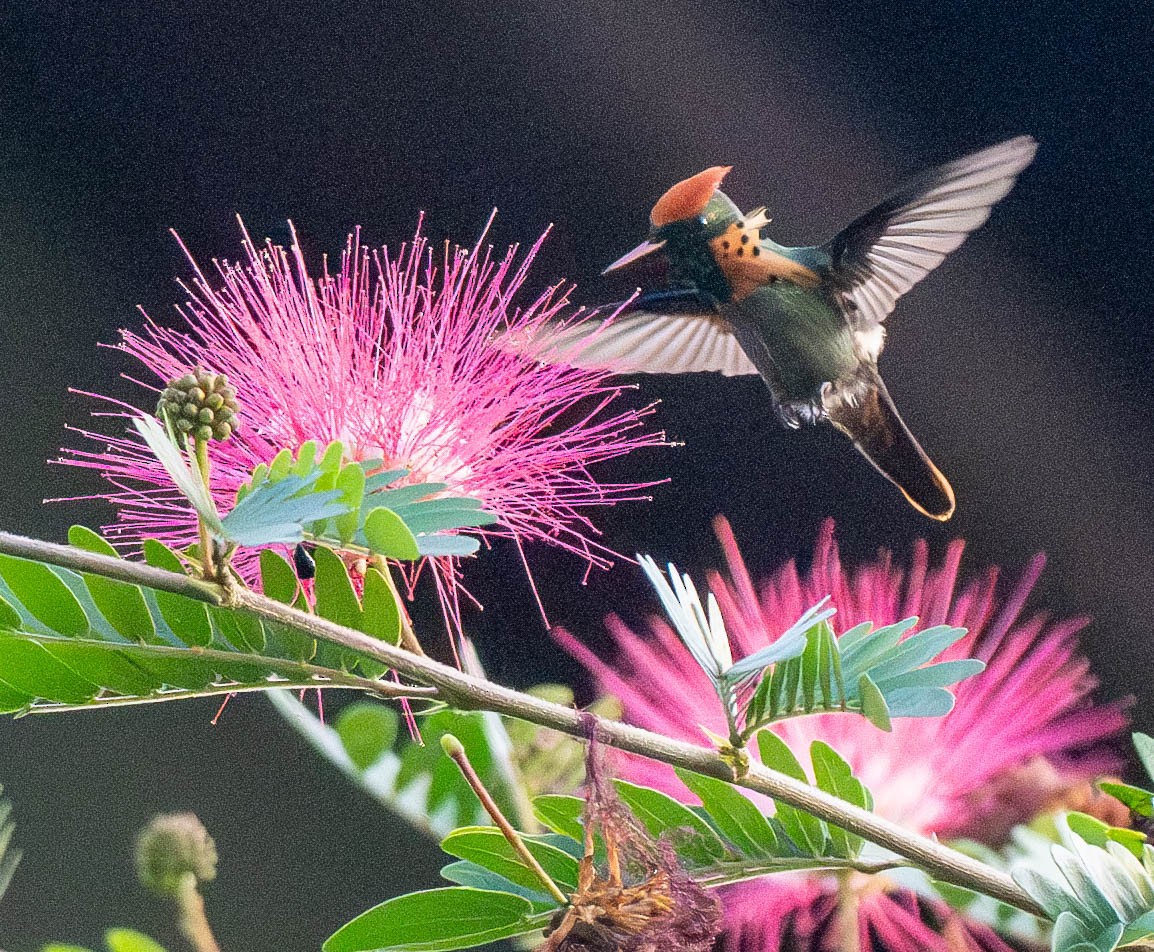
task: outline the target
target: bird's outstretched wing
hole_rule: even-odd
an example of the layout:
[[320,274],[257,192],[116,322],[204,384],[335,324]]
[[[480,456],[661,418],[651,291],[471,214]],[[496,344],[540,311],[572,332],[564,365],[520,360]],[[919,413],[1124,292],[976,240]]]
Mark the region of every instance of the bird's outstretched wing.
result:
[[1020,136],[920,174],[870,211],[866,212],[822,247],[831,258],[830,270],[839,289],[848,299],[850,319],[858,330],[880,323],[893,310],[896,300],[930,272],[973,231],[986,221],[993,205],[1010,191],[1019,173],[1032,161],[1038,145],[1031,136]]
[[646,311],[632,311],[607,320],[595,320],[551,326],[517,348],[547,362],[610,370],[617,373],[681,373],[711,371],[728,376],[758,373],[743,351],[728,321],[714,312],[663,314]]

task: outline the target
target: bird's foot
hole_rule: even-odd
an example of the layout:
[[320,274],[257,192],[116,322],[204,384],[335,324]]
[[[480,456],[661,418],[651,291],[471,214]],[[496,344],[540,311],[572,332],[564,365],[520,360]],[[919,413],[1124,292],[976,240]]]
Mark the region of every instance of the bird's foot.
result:
[[798,400],[779,403],[777,407],[777,413],[784,425],[792,429],[797,429],[803,424],[814,424],[825,418],[826,412],[820,402],[812,400]]

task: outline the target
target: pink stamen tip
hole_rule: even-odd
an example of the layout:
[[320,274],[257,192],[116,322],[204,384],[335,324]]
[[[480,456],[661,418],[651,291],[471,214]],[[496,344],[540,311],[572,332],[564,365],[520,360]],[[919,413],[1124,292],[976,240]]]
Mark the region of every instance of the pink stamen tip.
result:
[[[213,447],[212,488],[219,510],[228,512],[238,487],[257,464],[311,439],[321,444],[340,439],[353,459],[379,458],[411,470],[410,481],[444,481],[448,493],[478,498],[500,521],[478,532],[483,537],[542,542],[574,553],[590,566],[608,566],[615,554],[598,541],[590,516],[596,508],[642,497],[652,483],[602,482],[595,467],[640,448],[663,445],[664,437],[645,428],[653,408],[622,406],[621,389],[606,372],[545,364],[493,342],[499,337],[528,340],[571,311],[563,285],[535,295],[523,293],[531,263],[540,245],[498,253],[482,241],[468,251],[449,244],[432,246],[421,232],[394,253],[362,247],[359,231],[350,235],[334,271],[327,261],[313,270],[295,239],[290,247],[256,244],[243,228],[241,261],[217,260],[203,270],[180,239],[193,273],[182,286],[188,297],[171,326],[147,316],[140,327],[123,331],[116,347],[142,364],[145,372],[126,375],[145,388],[147,410],[100,396],[103,411],[120,418],[111,434],[81,433],[88,447],[64,449],[64,464],[98,471],[111,488],[103,496],[116,510],[116,522],[107,529],[127,549],[149,536],[179,549],[196,540],[196,518],[128,422],[138,412],[151,412],[156,388],[198,365],[228,376],[243,410],[239,429],[228,441]],[[454,607],[463,588],[452,559],[431,560]],[[256,581],[255,552],[241,552],[238,567],[249,580]]]

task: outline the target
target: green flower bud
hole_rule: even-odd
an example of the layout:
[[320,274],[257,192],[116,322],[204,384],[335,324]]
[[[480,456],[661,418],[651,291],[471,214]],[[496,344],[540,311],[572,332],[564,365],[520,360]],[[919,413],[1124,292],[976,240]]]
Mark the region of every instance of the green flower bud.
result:
[[226,376],[199,369],[168,382],[160,394],[156,415],[171,422],[177,431],[203,441],[228,439],[239,427],[239,406],[236,399],[236,389],[228,384]]
[[160,894],[174,896],[179,892],[182,883],[190,873],[200,883],[212,881],[216,875],[217,851],[213,840],[195,814],[188,812],[157,815],[138,836],[135,856],[138,876],[143,886]]

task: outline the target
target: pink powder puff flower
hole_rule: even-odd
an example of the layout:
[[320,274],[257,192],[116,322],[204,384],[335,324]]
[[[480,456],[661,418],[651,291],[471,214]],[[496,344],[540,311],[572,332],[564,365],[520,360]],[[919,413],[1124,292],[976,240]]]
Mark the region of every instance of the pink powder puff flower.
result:
[[[340,439],[353,460],[383,458],[385,466],[409,468],[409,481],[443,481],[451,494],[475,497],[500,520],[487,534],[548,542],[578,554],[590,565],[607,566],[614,554],[597,542],[588,509],[643,497],[646,484],[598,482],[589,468],[642,447],[662,445],[663,436],[643,428],[650,409],[617,409],[613,403],[623,389],[602,372],[546,364],[492,345],[495,335],[508,332],[529,338],[568,307],[566,291],[556,284],[520,309],[513,305],[544,236],[522,255],[515,246],[496,258],[488,247],[434,249],[420,232],[395,255],[362,247],[358,230],[350,235],[337,272],[311,276],[300,246],[256,245],[242,227],[244,261],[214,261],[215,271],[205,274],[185,248],[194,272],[185,306],[176,308],[184,326],[166,327],[146,315],[142,331],[123,330],[116,348],[141,361],[149,378],[142,384],[154,391],[197,366],[226,376],[237,391],[243,412],[238,433],[212,448],[212,491],[221,512],[230,509],[237,489],[257,464],[269,462],[279,450]],[[102,496],[117,508],[117,521],[106,529],[113,541],[131,546],[148,536],[180,548],[197,539],[193,512],[136,433],[129,428],[124,436],[79,430],[101,449],[66,449],[62,462],[99,471],[114,488]],[[455,617],[457,568],[442,558],[437,579]],[[119,403],[109,415],[128,418],[142,411]]]
[[[827,594],[838,611],[832,622],[839,632],[868,620],[880,626],[918,615],[921,627],[946,624],[969,630],[941,659],[976,657],[986,662],[986,671],[955,686],[956,706],[946,717],[895,719],[891,733],[880,731],[859,715],[831,714],[787,720],[772,728],[805,764],[812,740],[823,739],[843,756],[874,795],[876,812],[913,830],[943,838],[965,837],[998,846],[1011,829],[1093,777],[1119,766],[1109,744],[1127,724],[1120,705],[1093,705],[1090,696],[1097,685],[1075,643],[1085,618],[1054,622],[1043,614],[1023,615],[1024,604],[1044,565],[1037,556],[1006,596],[999,597],[996,569],[958,588],[962,541],[951,543],[940,566],[930,567],[927,545],[918,542],[909,571],[896,567],[888,553],[854,571],[843,571],[831,521],[824,526],[809,571],[803,575],[791,561],[755,589],[726,520],[716,524],[732,579],[711,572],[709,583],[719,603],[737,658],[763,647]],[[620,699],[629,722],[681,739],[701,741],[700,726],[725,736],[726,722],[708,680],[665,620],[653,618],[643,636],[612,616],[607,621],[619,651],[614,665],[603,661],[565,631],[560,642],[592,672],[599,687]],[[822,950],[842,947],[836,881],[828,877],[780,875],[725,889],[727,947],[752,950]],[[949,912],[944,906],[874,877],[857,895],[859,940],[861,949],[915,950],[1006,949],[1005,943],[990,929]],[[655,762],[632,758],[622,764],[622,775],[685,800],[692,798],[670,771]]]

